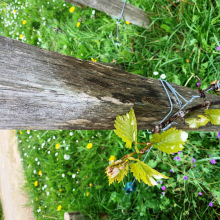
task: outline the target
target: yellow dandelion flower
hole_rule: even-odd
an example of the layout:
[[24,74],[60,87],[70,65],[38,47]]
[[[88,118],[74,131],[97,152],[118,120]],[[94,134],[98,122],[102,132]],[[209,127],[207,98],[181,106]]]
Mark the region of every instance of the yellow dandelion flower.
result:
[[27,130],[27,132],[30,132],[30,130]]
[[38,199],[39,198],[36,198],[36,202]]
[[40,171],[39,170],[38,175],[41,175],[42,173],[42,171]]
[[190,62],[188,58],[186,61],[188,64]]
[[78,28],[80,26],[80,22],[78,22],[77,25]]
[[126,24],[129,25],[131,23],[127,21],[126,20]]
[[57,160],[58,162],[58,157]]
[[178,205],[174,204],[174,208],[175,207]]
[[57,211],[60,211],[62,207],[60,204],[57,209]]
[[89,196],[89,192],[87,192],[86,194],[87,198]]
[[22,134],[22,131],[20,131],[20,134]]
[[35,181],[34,185],[37,186],[38,186],[38,181]]
[[57,143],[55,147],[57,148],[55,149],[59,149],[60,145]]
[[197,44],[194,45],[197,46]]
[[90,185],[91,188],[93,184],[92,183],[88,184]]
[[59,189],[60,192],[63,190]]
[[74,5],[73,7],[70,8],[70,12],[72,13],[75,9]]
[[6,12],[6,10],[2,10],[5,12]]
[[109,161],[116,161],[116,157],[112,155],[111,156],[109,159]]
[[14,10],[13,13],[16,13],[16,10]]
[[41,209],[41,207],[38,208]]
[[80,171],[78,168],[78,173]]
[[26,24],[26,20],[23,20],[23,25]]
[[24,38],[23,37],[22,33],[21,35],[20,33],[20,39]]
[[44,196],[44,193],[41,194]]
[[92,147],[92,143],[90,143],[87,145],[87,149],[91,149]]
[[88,178],[88,176],[85,177]]
[[92,58],[90,59],[94,62],[96,62],[98,61]]

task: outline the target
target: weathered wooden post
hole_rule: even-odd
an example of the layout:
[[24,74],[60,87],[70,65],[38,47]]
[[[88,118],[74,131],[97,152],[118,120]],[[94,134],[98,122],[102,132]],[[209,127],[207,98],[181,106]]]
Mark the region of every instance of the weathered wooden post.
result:
[[[70,212],[65,212],[64,215],[64,220],[89,220],[92,218],[88,218],[90,217],[83,214],[78,211],[72,211]],[[100,220],[108,220],[108,215],[106,214],[101,214],[100,212],[99,216]]]
[[85,220],[89,219],[89,217],[84,215],[78,211],[72,211],[70,212],[65,212],[64,215],[64,220]]
[[[104,12],[117,18],[119,18],[122,11],[123,6],[124,2],[120,0],[95,0],[97,1],[91,0],[66,0],[64,1],[75,5],[76,3],[80,3],[82,5],[88,6],[98,10]],[[123,12],[123,14],[122,19],[123,19],[131,23],[147,29],[151,23],[151,21],[147,16],[145,11],[126,2]]]
[[[150,129],[161,121],[167,114],[170,110],[170,104],[166,93],[161,85],[160,81],[137,75],[118,69],[93,62],[78,59],[43,49],[12,39],[0,35],[0,129],[15,129],[58,130],[63,129],[72,130],[110,130],[114,129],[114,122],[117,115],[122,115],[128,112],[133,108],[137,119],[138,129]],[[188,88],[170,83],[174,88],[188,100],[194,95],[198,95],[198,91]],[[206,131],[219,131],[219,126],[209,125],[193,130]],[[171,98],[174,106],[173,113],[177,112],[179,107],[175,96],[171,94]],[[203,99],[198,98],[188,105],[189,108],[196,105],[203,103]],[[181,120],[175,127],[190,131],[187,124],[183,125]],[[211,94],[206,94],[207,100],[212,101],[218,99],[218,96]],[[194,112],[187,117],[196,116],[204,113],[204,108]],[[216,104],[213,108],[220,108]]]

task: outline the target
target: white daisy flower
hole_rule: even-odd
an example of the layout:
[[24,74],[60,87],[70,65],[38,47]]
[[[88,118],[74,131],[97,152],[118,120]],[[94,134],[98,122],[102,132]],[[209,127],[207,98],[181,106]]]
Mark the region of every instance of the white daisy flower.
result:
[[163,79],[167,78],[166,77],[165,73],[164,75],[163,73],[160,77]]
[[156,75],[160,74],[156,71],[152,73],[155,75]]
[[65,153],[64,158],[65,160],[69,160],[70,159],[70,155],[66,155]]

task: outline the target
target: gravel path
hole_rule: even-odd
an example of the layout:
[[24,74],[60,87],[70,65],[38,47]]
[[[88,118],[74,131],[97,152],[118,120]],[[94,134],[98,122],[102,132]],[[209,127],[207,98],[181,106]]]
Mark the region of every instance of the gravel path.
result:
[[25,193],[21,191],[21,187],[23,186],[24,182],[24,174],[22,166],[20,159],[20,155],[18,151],[17,145],[16,130],[0,130],[0,194],[5,220],[35,220],[32,211],[32,207],[24,207],[25,204],[28,203],[28,197]]

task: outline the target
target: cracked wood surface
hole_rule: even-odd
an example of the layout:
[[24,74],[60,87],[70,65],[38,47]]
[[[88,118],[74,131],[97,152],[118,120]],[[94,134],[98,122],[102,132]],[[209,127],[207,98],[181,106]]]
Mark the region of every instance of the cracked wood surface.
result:
[[[114,129],[114,123],[116,116],[125,114],[133,108],[137,117],[138,129],[150,129],[157,124],[167,115],[170,110],[170,104],[167,95],[162,86],[160,81],[126,72],[118,69],[97,63],[83,60],[53,52],[12,39],[0,36],[0,129],[59,130],[109,130]],[[198,95],[198,91],[188,88],[170,83],[182,95],[189,101],[193,95]],[[212,131],[219,131],[219,126],[213,126],[209,124],[205,127],[201,127],[195,130]],[[175,96],[171,95],[171,99],[174,107],[173,114],[178,110],[178,104]],[[203,103],[203,99],[197,98],[186,107],[188,108],[198,104]],[[217,100],[218,96],[207,93],[207,100],[212,101]],[[190,130],[187,125],[183,125],[181,121],[175,127]],[[202,109],[190,114],[189,117],[204,113],[204,109]],[[213,106],[214,109],[220,106]]]

